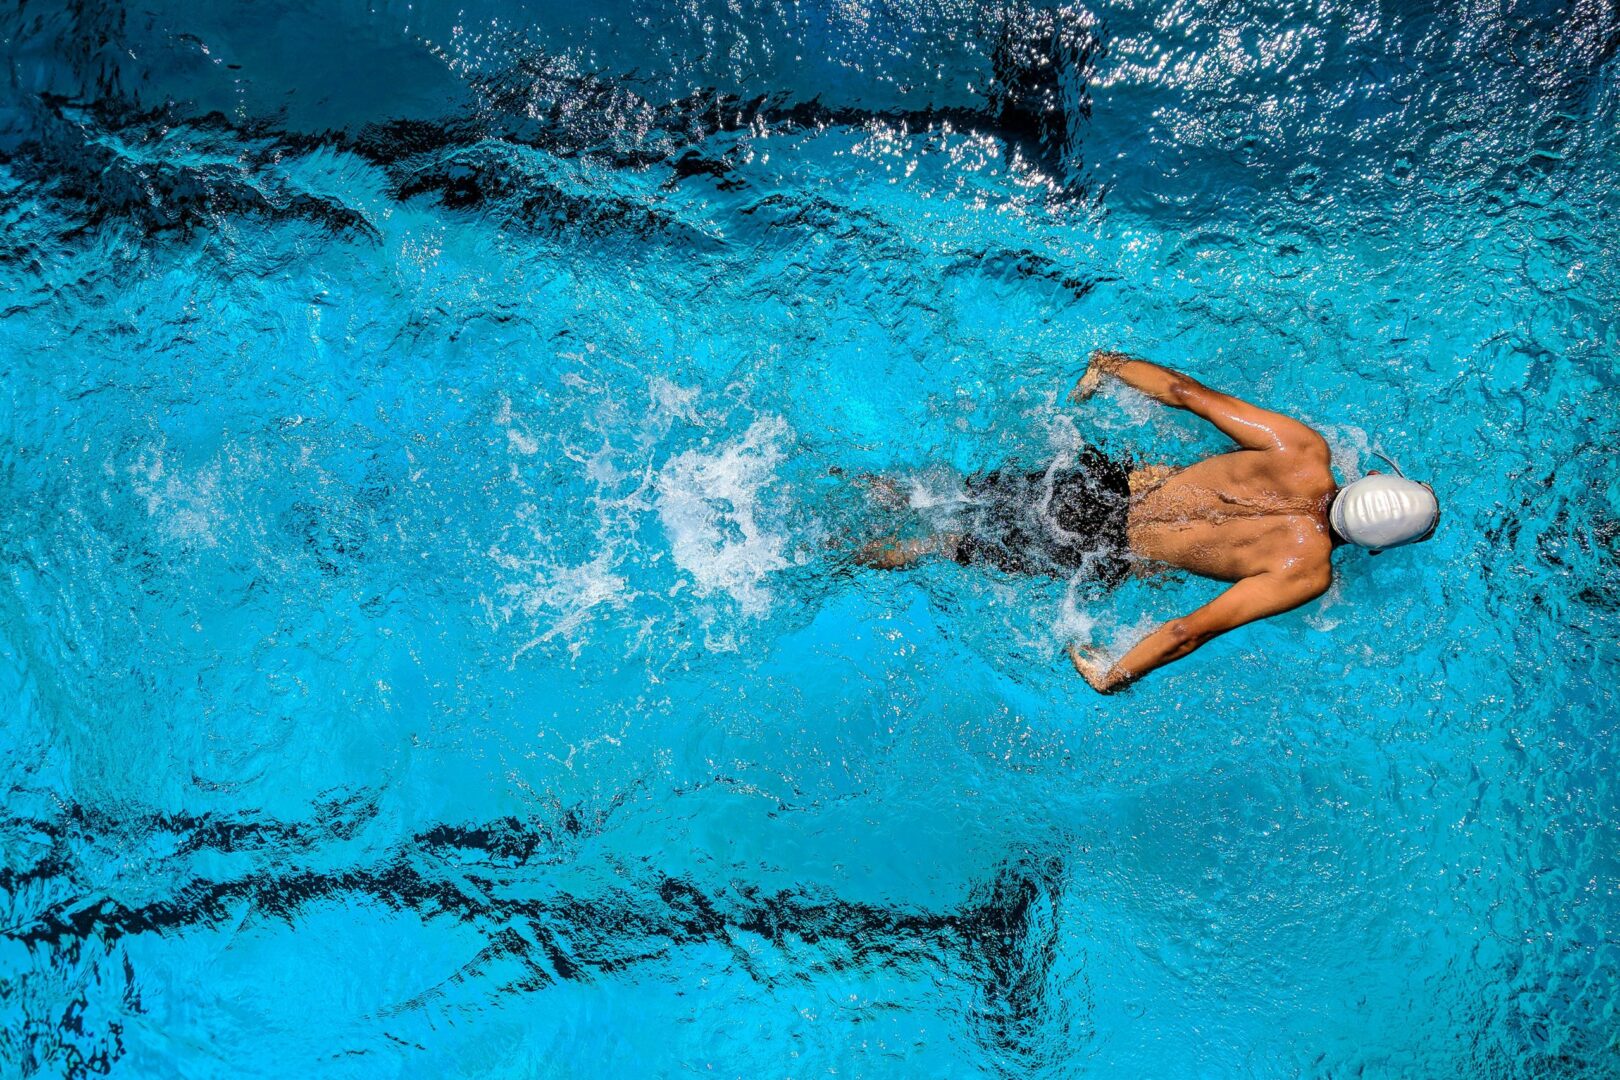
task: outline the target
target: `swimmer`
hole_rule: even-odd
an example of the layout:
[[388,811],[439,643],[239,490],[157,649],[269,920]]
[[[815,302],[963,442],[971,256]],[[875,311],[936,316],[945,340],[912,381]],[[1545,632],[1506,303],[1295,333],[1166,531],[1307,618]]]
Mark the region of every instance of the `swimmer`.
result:
[[1098,692],[1113,693],[1236,627],[1299,607],[1321,596],[1332,583],[1332,551],[1344,543],[1378,551],[1428,539],[1439,525],[1438,501],[1429,485],[1375,472],[1341,487],[1334,478],[1327,441],[1305,424],[1204,386],[1189,376],[1126,354],[1098,350],[1069,397],[1072,402],[1086,401],[1109,377],[1210,422],[1240,447],[1183,468],[1161,465],[1133,468],[1092,448],[1082,452],[1077,468],[1022,474],[999,471],[964,480],[964,503],[972,520],[961,530],[920,540],[869,544],[857,557],[867,565],[897,570],[926,555],[940,554],[965,564],[987,562],[1016,573],[1080,574],[1112,586],[1132,572],[1177,569],[1234,584],[1210,603],[1151,632],[1111,665],[1098,649],[1072,643],[1067,652],[1078,673]]

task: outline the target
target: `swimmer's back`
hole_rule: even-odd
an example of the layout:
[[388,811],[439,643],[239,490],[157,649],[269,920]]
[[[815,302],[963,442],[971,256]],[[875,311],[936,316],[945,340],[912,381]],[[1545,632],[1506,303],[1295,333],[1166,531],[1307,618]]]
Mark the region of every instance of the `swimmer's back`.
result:
[[1335,487],[1326,444],[1312,434],[1280,449],[1240,450],[1213,457],[1172,473],[1134,496],[1128,519],[1128,539],[1133,554],[1216,579],[1234,581],[1277,570],[1328,573],[1332,545],[1326,511]]

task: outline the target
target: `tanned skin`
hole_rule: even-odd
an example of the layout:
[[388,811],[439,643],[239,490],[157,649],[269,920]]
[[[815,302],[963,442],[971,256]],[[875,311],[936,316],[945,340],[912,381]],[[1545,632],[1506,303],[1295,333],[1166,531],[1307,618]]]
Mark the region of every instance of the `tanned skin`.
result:
[[[1298,607],[1322,595],[1331,586],[1333,538],[1327,514],[1337,489],[1326,440],[1303,423],[1206,387],[1185,374],[1119,352],[1095,351],[1069,399],[1077,404],[1091,397],[1106,379],[1113,378],[1161,402],[1208,420],[1239,447],[1184,468],[1153,464],[1130,473],[1131,501],[1127,524],[1129,548],[1144,563],[1143,570],[1179,569],[1233,584],[1213,601],[1152,631],[1111,666],[1098,649],[1072,644],[1067,652],[1077,671],[1100,693],[1113,693],[1156,669],[1187,656],[1217,636],[1242,625]],[[871,542],[855,556],[867,566],[897,570],[929,554],[951,555],[960,537],[941,534],[926,540]]]
[[1133,474],[1128,543],[1137,557],[1234,584],[1211,602],[1154,630],[1110,666],[1095,648],[1070,645],[1069,655],[1077,671],[1099,692],[1110,693],[1167,664],[1183,658],[1216,637],[1241,625],[1299,607],[1323,594],[1331,584],[1332,537],[1327,512],[1337,488],[1325,439],[1303,423],[1204,386],[1187,375],[1117,352],[1096,351],[1069,399],[1077,403],[1089,398],[1111,377],[1161,402],[1208,420],[1239,447],[1182,469],[1157,465]]

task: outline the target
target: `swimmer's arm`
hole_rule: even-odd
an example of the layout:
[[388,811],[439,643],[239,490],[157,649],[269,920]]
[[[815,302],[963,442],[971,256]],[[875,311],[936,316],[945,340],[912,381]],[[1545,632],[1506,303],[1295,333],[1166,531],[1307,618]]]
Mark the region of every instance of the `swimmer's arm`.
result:
[[1098,389],[1104,376],[1113,377],[1164,404],[1189,411],[1207,421],[1245,449],[1257,450],[1292,450],[1310,447],[1326,451],[1326,444],[1316,432],[1300,422],[1207,387],[1186,374],[1122,353],[1097,350],[1091,354],[1087,370],[1070,395],[1071,402],[1087,399]]
[[1166,623],[1139,642],[1112,666],[1105,667],[1093,652],[1072,645],[1068,652],[1078,672],[1100,693],[1111,693],[1128,685],[1152,671],[1187,656],[1216,637],[1239,626],[1301,606],[1326,592],[1331,580],[1330,573],[1312,574],[1271,572],[1250,577],[1231,586],[1217,598],[1183,618]]

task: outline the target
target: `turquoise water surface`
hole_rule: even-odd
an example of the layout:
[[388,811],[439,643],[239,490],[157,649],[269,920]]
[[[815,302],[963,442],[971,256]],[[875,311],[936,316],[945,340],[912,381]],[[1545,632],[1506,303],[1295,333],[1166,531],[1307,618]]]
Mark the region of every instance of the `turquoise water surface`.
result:
[[[1018,3],[713,0],[659,3],[5,1],[0,99],[0,754],[0,1075],[141,1077],[1620,1077],[1620,778],[1616,778],[1620,544],[1616,346],[1620,287],[1620,17],[1613,3]],[[1177,463],[1223,447],[1200,423],[1116,391],[1076,408],[1064,396],[1095,346],[1134,350],[1319,427],[1348,480],[1389,454],[1440,492],[1445,517],[1434,541],[1374,557],[1342,551],[1328,597],[1226,637],[1117,698],[1093,695],[1062,655],[1076,637],[1116,649],[1219,588],[1174,577],[1100,589],[936,561],[896,575],[851,566],[852,539],[929,520],[957,473],[1064,460],[1085,442]],[[912,509],[884,511],[852,481],[865,472],[897,476]]]

